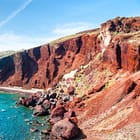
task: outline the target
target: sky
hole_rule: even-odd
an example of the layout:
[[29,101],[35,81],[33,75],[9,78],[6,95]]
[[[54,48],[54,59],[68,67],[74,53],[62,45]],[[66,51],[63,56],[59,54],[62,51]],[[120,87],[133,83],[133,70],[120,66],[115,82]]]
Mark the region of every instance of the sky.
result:
[[11,50],[17,50],[26,49],[34,47],[41,45],[58,38],[78,32],[99,27],[100,27],[100,24],[108,20],[119,16],[124,17],[140,16],[140,0],[0,0],[0,51]]

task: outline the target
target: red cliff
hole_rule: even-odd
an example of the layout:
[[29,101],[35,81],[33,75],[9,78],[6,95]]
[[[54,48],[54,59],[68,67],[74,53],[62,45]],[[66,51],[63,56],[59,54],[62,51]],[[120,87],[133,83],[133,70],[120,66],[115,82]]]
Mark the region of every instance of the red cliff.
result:
[[[71,100],[66,98],[63,100],[70,100],[65,105],[66,109],[69,110],[74,111],[77,117],[77,121],[80,128],[87,137],[88,140],[99,139],[140,139],[140,135],[136,132],[140,131],[140,90],[140,22],[140,17],[122,18],[118,17],[102,24],[100,28],[98,29],[82,32],[56,40],[48,44],[44,45],[8,56],[0,59],[0,86],[20,86],[26,88],[41,88],[46,89],[49,87],[53,87],[51,91],[58,94],[60,93],[65,95],[69,94],[68,89],[74,89],[71,96],[75,96]],[[76,70],[73,76],[65,79],[63,76],[73,71]]]
[[100,46],[96,45],[96,43],[98,32],[94,31],[92,32],[95,34],[91,35],[89,33],[93,31],[90,31],[87,33],[80,33],[74,36],[70,37],[70,39],[62,39],[52,42],[52,43],[41,46],[21,52],[15,54],[11,56],[5,57],[0,60],[0,67],[1,71],[0,76],[0,81],[1,85],[19,86],[27,88],[43,88],[43,89],[47,88],[52,85],[55,85],[62,77],[66,72],[70,72],[73,69],[77,68],[81,65],[83,65],[89,62],[100,49]]

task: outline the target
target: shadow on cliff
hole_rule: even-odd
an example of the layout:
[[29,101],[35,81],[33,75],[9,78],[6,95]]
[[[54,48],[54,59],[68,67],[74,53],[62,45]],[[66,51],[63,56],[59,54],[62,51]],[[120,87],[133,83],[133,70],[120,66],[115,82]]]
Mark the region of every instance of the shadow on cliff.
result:
[[22,59],[22,63],[23,61],[22,68],[22,80],[27,79],[25,82],[27,84],[31,78],[38,70],[38,65],[36,59],[32,58],[29,54],[25,52],[24,54],[23,52]]
[[0,60],[0,81],[3,82],[5,81],[11,76],[15,73],[14,60],[13,62],[12,56],[7,56],[9,57],[5,57],[1,59]]
[[82,140],[87,138],[87,137],[80,128],[79,130],[79,134],[77,138],[71,139],[74,140]]

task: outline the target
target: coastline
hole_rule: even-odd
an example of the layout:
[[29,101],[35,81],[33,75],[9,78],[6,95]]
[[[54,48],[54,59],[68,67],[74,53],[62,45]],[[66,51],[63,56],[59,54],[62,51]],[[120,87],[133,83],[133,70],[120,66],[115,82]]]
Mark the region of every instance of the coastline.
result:
[[18,94],[26,96],[30,94],[41,93],[45,90],[42,89],[38,89],[34,88],[30,89],[24,89],[21,87],[17,87],[13,86],[15,87],[11,87],[7,86],[9,87],[4,87],[0,86],[0,91],[4,92],[8,93],[6,92],[13,94],[11,93],[16,94]]
[[[47,121],[50,127],[41,130],[34,126],[30,128],[30,133],[35,132],[40,132],[42,137],[49,140],[59,137],[59,133],[63,133],[67,128],[69,133],[64,134],[64,137],[68,138],[68,139],[81,137],[82,136],[83,138],[83,134],[77,124],[77,119],[74,111],[67,108],[66,107],[66,102],[68,102],[70,101],[69,97],[66,101],[66,98],[62,98],[58,96],[54,89],[49,92],[45,93],[47,94],[41,94],[44,93],[44,89],[35,89],[33,88],[28,90],[21,87],[4,87],[0,86],[0,91],[7,92],[12,94],[13,93],[21,95],[25,97],[19,99],[17,103],[17,105],[22,105],[31,109],[32,109],[34,117],[35,116],[49,116],[49,118]],[[58,127],[62,127],[62,131],[61,129],[58,133],[56,130],[60,128]],[[40,126],[47,126],[43,123],[41,124],[38,125]],[[66,96],[63,93],[64,97]]]

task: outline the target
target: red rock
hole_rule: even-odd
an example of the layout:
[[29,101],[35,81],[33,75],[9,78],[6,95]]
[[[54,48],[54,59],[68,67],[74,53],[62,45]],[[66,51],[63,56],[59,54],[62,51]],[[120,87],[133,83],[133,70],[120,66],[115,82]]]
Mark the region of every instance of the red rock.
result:
[[64,118],[68,118],[75,117],[76,116],[74,111],[69,111],[64,114]]
[[77,125],[74,125],[76,124],[70,121],[70,120],[66,118],[66,119],[61,120],[57,122],[57,123],[53,125],[52,130],[52,135],[56,137],[57,138],[63,138],[69,140],[70,140],[77,137],[79,133],[79,129],[78,129]]
[[61,105],[57,106],[51,111],[50,119],[50,122],[53,124],[62,119],[63,119],[64,115],[65,111],[66,112],[65,108]]
[[105,86],[105,82],[101,82],[101,83],[97,85],[91,89],[87,92],[87,95],[93,94],[93,93],[101,91]]
[[34,107],[34,109],[33,113],[36,117],[37,116],[49,115],[49,113],[47,109],[45,109],[42,105],[38,105]]

